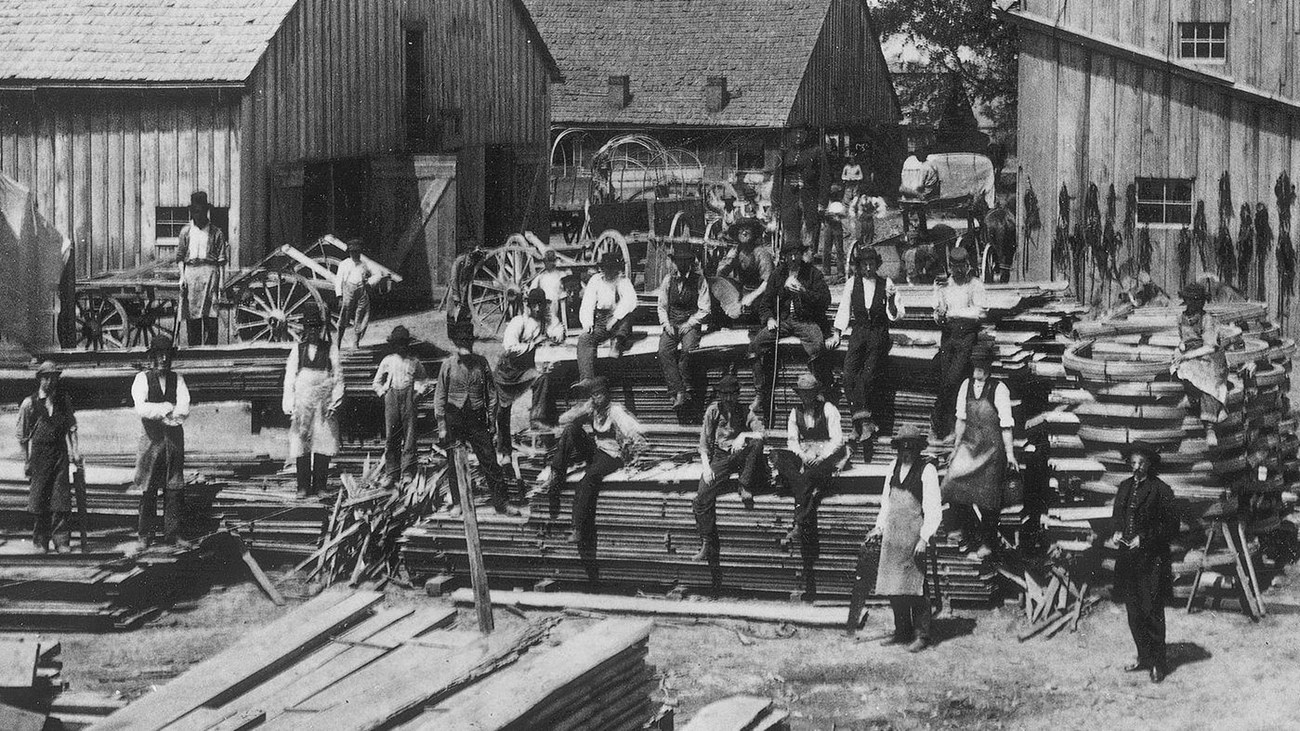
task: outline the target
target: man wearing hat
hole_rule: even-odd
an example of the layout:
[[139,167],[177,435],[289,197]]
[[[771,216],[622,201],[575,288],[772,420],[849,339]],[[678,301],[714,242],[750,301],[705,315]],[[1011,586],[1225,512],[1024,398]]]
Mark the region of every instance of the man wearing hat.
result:
[[812,567],[820,552],[817,531],[817,505],[823,490],[834,473],[844,465],[849,455],[842,430],[840,413],[835,406],[824,399],[821,383],[811,372],[799,376],[794,389],[800,401],[791,411],[787,423],[787,448],[774,451],[776,469],[795,499],[792,528],[782,541],[783,545],[799,545],[804,563],[805,591],[806,599],[816,595]]
[[828,285],[818,268],[802,258],[805,248],[798,239],[788,239],[781,249],[781,262],[773,273],[765,296],[759,302],[759,318],[763,326],[751,336],[750,356],[754,364],[752,369],[756,394],[755,411],[764,414],[772,391],[773,352],[778,339],[792,335],[798,337],[808,358],[808,367],[823,388],[829,388],[832,382],[829,360],[824,357],[829,326],[827,311],[831,301]]
[[963,550],[974,551],[976,558],[985,559],[1000,545],[999,526],[1003,487],[1008,470],[1016,467],[1012,431],[1014,424],[1009,390],[1005,384],[990,377],[994,351],[991,343],[982,342],[972,352],[972,374],[959,388],[954,414],[956,422],[953,453],[943,486],[943,496],[961,525]]
[[525,300],[525,311],[513,317],[507,324],[502,336],[503,353],[497,362],[494,376],[497,389],[496,427],[499,453],[508,457],[513,451],[511,417],[513,404],[527,390],[531,390],[530,420],[535,424],[549,422],[551,416],[548,395],[548,377],[539,372],[536,363],[536,349],[550,340],[548,323],[549,317],[547,296],[542,289],[536,288],[529,291]]
[[739,403],[740,384],[735,375],[728,373],[716,384],[717,400],[709,405],[704,414],[699,446],[701,476],[693,506],[696,523],[702,546],[693,560],[716,563],[719,555],[719,540],[716,516],[716,502],[720,487],[730,475],[738,473],[738,495],[747,508],[753,506],[753,492],[766,477],[767,465],[764,453],[764,426],[753,410]]
[[766,229],[762,221],[756,218],[740,218],[728,228],[727,235],[736,244],[719,263],[712,288],[722,310],[732,320],[738,319],[752,308],[755,302],[763,296],[774,267],[773,257],[770,249],[762,244]]
[[1132,471],[1132,476],[1120,483],[1114,504],[1113,517],[1115,531],[1110,542],[1119,552],[1115,566],[1114,592],[1117,599],[1125,602],[1130,630],[1137,650],[1137,660],[1124,668],[1129,672],[1147,671],[1153,683],[1161,683],[1167,671],[1164,602],[1172,593],[1170,542],[1178,535],[1180,524],[1171,488],[1155,475],[1161,461],[1156,446],[1140,441],[1128,445],[1120,452]]
[[580,310],[580,320],[582,331],[576,348],[580,378],[585,381],[595,377],[596,347],[612,338],[617,352],[621,354],[627,347],[632,331],[631,315],[637,306],[637,297],[634,285],[624,273],[625,264],[621,252],[609,251],[602,256],[600,266],[601,272],[589,279],[584,289]]
[[[491,370],[485,358],[472,350],[476,339],[472,322],[465,320],[448,321],[447,330],[455,351],[444,360],[436,377],[435,400],[435,417],[438,424],[440,442],[449,447],[459,443],[467,444],[473,451],[488,485],[493,507],[500,514],[519,516],[519,511],[509,504],[504,478],[493,447],[493,428],[495,421],[497,392]],[[454,469],[448,471],[452,515],[459,515],[462,508],[473,509],[471,488],[467,485],[456,490],[456,473]],[[462,490],[470,502],[464,506],[459,505]]]
[[301,339],[290,351],[286,361],[282,405],[283,413],[291,417],[289,433],[289,458],[295,460],[299,497],[311,497],[325,490],[331,458],[338,452],[339,434],[337,411],[344,397],[344,377],[338,345],[326,336],[322,313],[314,307],[306,311],[301,319],[302,332]]
[[701,273],[695,270],[695,252],[687,242],[674,243],[671,255],[673,264],[672,271],[663,278],[657,293],[657,314],[662,330],[659,340],[658,356],[667,388],[674,398],[673,407],[679,409],[687,403],[688,388],[684,378],[689,373],[692,354],[699,344],[701,333],[700,325],[710,311],[711,303],[709,289]]
[[340,304],[336,330],[340,348],[343,344],[344,334],[349,324],[353,325],[355,346],[359,348],[369,324],[372,288],[382,282],[383,274],[373,271],[368,261],[363,258],[364,246],[362,239],[352,238],[347,241],[347,258],[340,262],[335,279],[334,290]]
[[1184,385],[1189,404],[1201,421],[1205,432],[1207,446],[1212,448],[1218,445],[1216,426],[1225,416],[1228,391],[1228,371],[1225,350],[1226,340],[1230,335],[1204,309],[1209,298],[1206,286],[1199,282],[1189,282],[1182,287],[1180,294],[1185,304],[1185,311],[1179,318],[1179,330],[1181,342],[1172,359],[1170,370]]
[[845,284],[833,324],[832,348],[838,347],[843,333],[851,328],[851,334],[844,362],[844,384],[852,415],[855,438],[865,442],[879,430],[873,419],[883,413],[882,405],[887,403],[884,385],[884,370],[891,344],[890,325],[906,313],[893,282],[877,273],[881,262],[880,254],[873,247],[863,246],[856,250],[856,270]]
[[205,191],[192,192],[189,208],[190,221],[180,230],[175,260],[180,264],[182,293],[181,316],[186,321],[188,344],[193,345],[213,345],[217,343],[217,321],[216,302],[220,292],[221,270],[228,258],[228,246],[224,232],[210,221],[210,205]]
[[548,337],[557,342],[563,342],[566,336],[565,323],[563,311],[569,296],[565,282],[572,274],[567,270],[558,269],[558,255],[556,250],[547,248],[543,254],[543,270],[536,275],[526,288],[530,293],[534,289],[542,290],[546,299],[548,315]]
[[957,391],[971,371],[971,353],[986,315],[984,285],[977,278],[973,277],[968,254],[964,248],[955,248],[950,255],[950,276],[946,282],[934,284],[934,319],[942,328],[940,346],[934,361],[937,372],[938,389],[935,409],[932,415],[933,435],[942,440],[952,432]]
[[46,360],[36,371],[36,392],[26,397],[20,405],[16,432],[24,457],[26,474],[30,480],[28,509],[33,515],[32,542],[39,552],[47,552],[52,542],[57,553],[67,553],[70,549],[69,515],[72,509],[69,482],[69,464],[81,464],[77,434],[77,422],[71,401],[59,386],[60,371],[54,363]]
[[905,425],[891,441],[898,454],[888,467],[888,484],[883,493],[877,520],[866,540],[881,540],[880,558],[876,577],[875,594],[888,597],[894,617],[894,632],[882,645],[909,644],[909,652],[919,652],[930,644],[931,613],[926,593],[925,576],[925,560],[930,541],[941,525],[942,509],[938,474],[936,466],[921,456],[928,439],[914,425]]
[[789,148],[782,150],[781,164],[778,169],[774,203],[778,209],[785,241],[799,240],[806,251],[814,251],[818,242],[820,219],[819,210],[827,198],[831,177],[825,151],[811,126],[796,126],[790,133]]
[[170,337],[160,334],[153,338],[148,350],[152,368],[136,375],[131,390],[135,412],[141,417],[144,433],[140,442],[134,484],[141,492],[138,529],[141,548],[147,548],[153,541],[156,528],[156,508],[159,491],[163,496],[163,544],[179,543],[180,515],[184,484],[184,435],[183,424],[189,413],[190,396],[184,377],[171,369],[176,349]]
[[416,450],[417,397],[422,395],[432,386],[422,362],[410,351],[411,336],[406,326],[398,325],[392,329],[387,341],[392,352],[381,361],[372,382],[373,391],[384,401],[386,446],[385,451],[385,482],[391,484],[401,479],[414,477],[417,457]]

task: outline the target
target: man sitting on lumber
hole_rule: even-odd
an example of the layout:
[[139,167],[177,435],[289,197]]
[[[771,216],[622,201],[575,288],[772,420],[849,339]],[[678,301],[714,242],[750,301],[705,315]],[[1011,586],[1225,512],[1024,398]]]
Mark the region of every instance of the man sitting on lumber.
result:
[[183,424],[190,411],[190,395],[183,376],[171,369],[176,350],[170,337],[158,334],[147,349],[152,364],[150,370],[139,373],[134,380],[131,391],[135,412],[141,417],[144,433],[139,449],[134,484],[141,492],[139,511],[139,549],[148,548],[153,541],[156,522],[156,507],[159,491],[163,493],[163,544],[173,545],[184,542],[179,539],[180,515],[184,484],[184,435]]
[[672,271],[664,277],[657,293],[657,313],[662,330],[659,340],[658,357],[667,388],[673,396],[673,409],[681,409],[688,401],[688,385],[686,380],[691,374],[690,366],[695,349],[699,346],[702,322],[709,313],[711,304],[709,289],[701,272],[697,271],[695,253],[689,243],[675,243],[671,253]]
[[701,477],[693,506],[696,523],[702,546],[692,560],[716,563],[719,556],[719,541],[716,513],[716,502],[720,485],[734,473],[739,473],[738,494],[747,509],[753,507],[753,491],[760,482],[767,479],[767,464],[764,453],[764,426],[750,407],[739,404],[740,383],[734,375],[726,374],[715,387],[719,399],[706,408],[700,440]]
[[781,541],[783,545],[799,545],[804,562],[805,600],[811,600],[816,594],[812,566],[819,554],[817,528],[817,505],[833,474],[843,466],[849,456],[842,430],[840,413],[835,406],[824,399],[818,379],[810,373],[801,374],[794,388],[801,402],[791,410],[787,425],[787,448],[774,453],[776,468],[795,501],[793,527]]
[[[552,520],[559,516],[560,496],[571,466],[581,461],[587,464],[584,476],[575,490],[572,518],[572,531],[567,539],[581,550],[593,552],[596,544],[596,497],[604,478],[615,471],[638,460],[647,445],[643,427],[623,406],[611,400],[607,380],[603,377],[594,377],[588,384],[588,398],[558,417],[562,431],[550,465],[549,487],[550,513]],[[594,564],[589,564],[588,573],[593,582],[597,580]]]
[[725,255],[718,265],[717,276],[711,283],[711,287],[723,313],[731,320],[738,320],[753,312],[757,300],[764,296],[774,267],[773,255],[769,247],[763,245],[763,238],[766,232],[763,222],[756,218],[741,218],[727,230],[727,236],[735,242],[735,247]]
[[1189,282],[1180,291],[1186,310],[1179,318],[1179,330],[1181,342],[1173,357],[1170,370],[1183,384],[1189,405],[1196,413],[1204,428],[1206,445],[1212,449],[1218,445],[1216,426],[1225,416],[1228,390],[1228,371],[1224,347],[1227,334],[1205,310],[1208,294],[1206,287],[1198,282]]
[[[507,461],[513,453],[512,412],[515,401],[527,391],[531,394],[530,421],[533,427],[549,422],[553,417],[549,400],[549,375],[539,369],[536,362],[536,351],[541,345],[554,341],[551,336],[547,294],[540,288],[533,288],[524,299],[526,309],[508,322],[502,336],[502,353],[497,362],[494,377],[497,389],[496,428],[498,454]],[[518,290],[507,291],[507,296],[519,296]]]
[[625,263],[621,254],[610,250],[601,257],[599,274],[592,276],[585,286],[580,309],[581,334],[577,346],[577,358],[580,378],[585,381],[595,377],[596,352],[598,345],[613,339],[616,353],[620,354],[627,349],[632,332],[631,316],[637,305],[637,295],[634,285],[624,273]]
[[776,344],[780,338],[792,335],[798,337],[807,355],[810,374],[824,390],[833,384],[829,360],[826,356],[826,337],[829,327],[827,312],[831,299],[828,285],[819,269],[804,259],[805,248],[801,240],[790,238],[781,248],[781,262],[773,273],[766,295],[759,302],[759,317],[764,326],[751,335],[750,352],[756,397],[753,406],[756,413],[765,414],[771,396]]
[[940,346],[934,360],[938,383],[937,399],[932,416],[933,435],[942,441],[951,434],[954,424],[954,411],[958,389],[971,371],[971,354],[986,314],[984,303],[985,293],[983,283],[973,276],[968,254],[964,248],[955,248],[950,255],[950,277],[944,284],[936,282],[934,286],[934,319],[942,328]]

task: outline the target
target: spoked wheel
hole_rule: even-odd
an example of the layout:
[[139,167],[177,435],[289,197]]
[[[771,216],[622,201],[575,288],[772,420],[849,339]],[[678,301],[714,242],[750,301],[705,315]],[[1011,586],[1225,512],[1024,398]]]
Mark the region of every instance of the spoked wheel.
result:
[[306,311],[314,307],[327,316],[327,311],[318,289],[302,276],[293,272],[263,270],[257,272],[242,284],[236,300],[235,335],[243,342],[261,341],[284,342],[297,341],[302,333],[301,320]]
[[675,238],[683,238],[691,236],[691,229],[686,217],[685,211],[678,211],[674,216],[671,222],[669,233],[670,237]]
[[177,300],[157,298],[152,291],[139,305],[139,312],[132,318],[130,333],[130,345],[148,347],[158,335],[165,335],[171,337],[175,329],[176,320],[179,315],[179,306]]
[[624,274],[630,278],[632,270],[630,256],[626,238],[620,231],[610,229],[603,232],[592,243],[589,250],[592,263],[599,264],[604,254],[613,251],[620,253],[624,263]]
[[532,246],[510,245],[489,251],[475,269],[469,286],[469,303],[475,325],[481,329],[493,333],[500,332],[509,319],[520,312],[522,300],[515,303],[510,302],[506,292],[513,288],[523,293],[527,284],[543,269],[540,253]]
[[77,333],[77,347],[93,350],[108,350],[125,348],[128,341],[128,317],[124,306],[117,299],[110,296],[88,293],[77,296],[75,314]]

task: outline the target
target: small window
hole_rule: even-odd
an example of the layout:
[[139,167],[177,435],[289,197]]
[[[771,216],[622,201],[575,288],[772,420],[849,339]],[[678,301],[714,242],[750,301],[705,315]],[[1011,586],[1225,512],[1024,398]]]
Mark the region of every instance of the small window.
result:
[[742,144],[737,149],[737,169],[742,171],[751,170],[762,170],[765,166],[765,162],[764,149],[761,143],[752,143],[750,144]]
[[1136,181],[1137,189],[1137,212],[1138,222],[1142,224],[1159,224],[1190,225],[1192,218],[1192,181],[1185,179],[1140,178]]
[[[185,206],[172,206],[168,207],[155,207],[155,261],[170,261],[179,242],[179,232],[190,222],[189,209]],[[212,207],[209,213],[210,221],[218,228],[224,231],[229,231],[229,207]]]
[[1215,62],[1226,60],[1227,23],[1195,23],[1179,23],[1179,39],[1178,58],[1186,60]]

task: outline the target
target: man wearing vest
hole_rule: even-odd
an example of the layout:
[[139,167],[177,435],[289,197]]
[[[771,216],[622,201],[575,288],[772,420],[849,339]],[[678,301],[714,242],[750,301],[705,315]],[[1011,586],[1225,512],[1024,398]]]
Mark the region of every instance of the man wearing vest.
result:
[[138,526],[140,547],[147,548],[153,541],[156,528],[156,504],[160,490],[163,496],[163,543],[173,545],[179,543],[180,513],[183,494],[184,442],[183,423],[189,414],[190,396],[184,378],[171,370],[176,349],[170,337],[158,334],[147,349],[151,360],[151,369],[137,374],[131,389],[135,412],[141,417],[144,431],[139,448],[134,486],[141,491]]
[[674,244],[671,256],[673,264],[672,271],[664,277],[657,295],[657,311],[662,330],[659,341],[658,356],[668,390],[674,395],[673,407],[680,408],[686,404],[688,395],[684,376],[690,373],[690,363],[693,352],[699,345],[701,335],[700,324],[710,311],[710,295],[702,274],[695,270],[695,256],[689,244]]
[[211,209],[206,192],[198,191],[191,194],[189,213],[191,220],[180,230],[175,260],[181,265],[181,279],[182,287],[181,314],[186,323],[189,345],[215,345],[217,341],[217,323],[216,302],[220,289],[221,269],[227,261],[228,247],[224,232],[212,223],[209,216]]
[[746,509],[753,508],[753,490],[769,478],[764,450],[764,426],[752,410],[738,403],[740,384],[735,376],[728,373],[716,385],[718,399],[705,410],[699,444],[701,475],[693,507],[698,532],[702,547],[692,560],[699,562],[708,561],[711,565],[718,564],[720,546],[716,506],[719,489],[733,473],[738,473],[738,494]]
[[772,389],[773,352],[779,339],[791,335],[798,337],[808,357],[808,367],[823,389],[831,385],[830,361],[825,357],[828,323],[827,312],[831,299],[828,285],[818,268],[803,259],[805,248],[800,240],[789,238],[781,248],[781,262],[774,271],[768,285],[766,296],[759,300],[759,322],[765,324],[751,336],[750,351],[756,396],[753,408],[760,415],[765,413]]
[[865,443],[872,439],[879,428],[874,421],[881,414],[884,401],[884,370],[891,344],[890,323],[898,320],[905,313],[893,281],[877,274],[881,261],[880,253],[869,246],[861,246],[856,251],[856,273],[846,282],[834,321],[831,348],[837,347],[845,330],[852,329],[844,363],[844,382],[847,399],[851,408],[855,439]]
[[298,497],[311,497],[325,490],[331,458],[337,453],[339,444],[339,429],[336,412],[344,397],[344,380],[338,346],[324,334],[324,318],[318,310],[310,309],[302,317],[302,339],[290,352],[286,362],[282,407],[284,414],[291,417],[289,435],[289,457],[296,461]]

